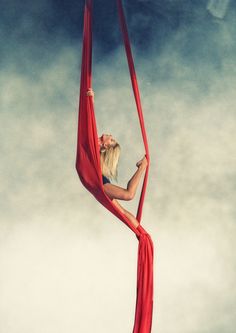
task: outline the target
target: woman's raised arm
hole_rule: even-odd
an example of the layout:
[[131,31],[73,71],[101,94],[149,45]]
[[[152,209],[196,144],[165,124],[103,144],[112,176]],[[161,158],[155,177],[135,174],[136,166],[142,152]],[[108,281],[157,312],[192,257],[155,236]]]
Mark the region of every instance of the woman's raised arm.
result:
[[93,92],[92,88],[89,88],[87,92],[87,96],[91,96],[92,98],[93,104],[94,102],[94,90]]

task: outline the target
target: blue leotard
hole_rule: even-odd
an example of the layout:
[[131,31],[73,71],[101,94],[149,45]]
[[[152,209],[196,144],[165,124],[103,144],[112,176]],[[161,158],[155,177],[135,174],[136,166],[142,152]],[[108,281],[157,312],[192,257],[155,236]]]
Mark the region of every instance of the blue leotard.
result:
[[111,183],[109,179],[103,175],[102,176],[103,184],[110,183]]

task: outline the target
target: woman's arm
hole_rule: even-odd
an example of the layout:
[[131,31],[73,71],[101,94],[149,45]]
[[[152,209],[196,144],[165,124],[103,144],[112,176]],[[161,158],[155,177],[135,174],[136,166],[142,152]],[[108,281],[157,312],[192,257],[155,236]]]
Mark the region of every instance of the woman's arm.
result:
[[139,222],[138,221],[133,214],[128,211],[122,207],[116,199],[113,199],[112,201],[117,208],[129,219],[132,224],[133,222],[133,224],[136,229],[139,225]]
[[89,88],[87,92],[87,96],[91,96],[92,98],[93,104],[94,102],[94,90],[93,92],[92,88]]

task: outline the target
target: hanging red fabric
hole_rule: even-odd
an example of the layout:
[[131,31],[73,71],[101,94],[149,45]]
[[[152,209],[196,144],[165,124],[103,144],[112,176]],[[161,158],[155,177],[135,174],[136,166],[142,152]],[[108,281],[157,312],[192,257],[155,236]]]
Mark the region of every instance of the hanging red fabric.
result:
[[[135,317],[133,329],[133,333],[150,333],[152,325],[153,301],[153,243],[150,236],[141,225],[136,228],[122,212],[115,206],[110,198],[104,192],[100,162],[100,155],[98,143],[98,136],[93,103],[91,97],[86,95],[88,88],[92,86],[92,0],[86,0],[84,11],[83,44],[81,68],[80,94],[78,124],[76,163],[76,169],[82,183],[89,192],[106,208],[129,227],[135,234],[139,242],[138,250],[137,273],[137,285]],[[132,85],[138,113],[141,131],[148,163],[145,174],[140,197],[136,217],[140,224],[147,183],[150,159],[141,103],[138,86],[128,35],[126,23],[121,0],[117,0],[118,10],[121,28],[123,35]]]

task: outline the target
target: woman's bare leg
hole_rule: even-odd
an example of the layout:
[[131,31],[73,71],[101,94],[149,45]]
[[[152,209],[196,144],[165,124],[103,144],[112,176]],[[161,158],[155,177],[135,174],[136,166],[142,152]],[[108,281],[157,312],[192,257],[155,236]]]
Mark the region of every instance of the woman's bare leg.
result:
[[132,213],[128,212],[130,211],[125,210],[124,213],[124,215],[132,222],[136,229],[139,225],[139,223]]
[[133,214],[128,211],[122,207],[116,199],[113,199],[112,201],[121,211],[130,221],[134,226],[136,229],[139,225],[139,223]]

